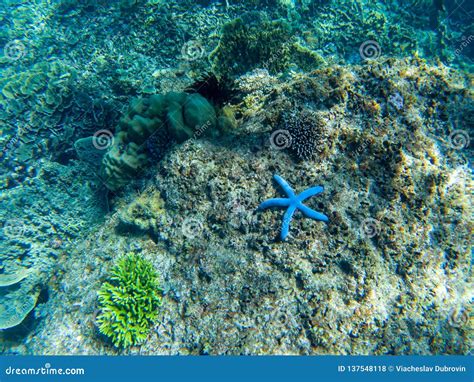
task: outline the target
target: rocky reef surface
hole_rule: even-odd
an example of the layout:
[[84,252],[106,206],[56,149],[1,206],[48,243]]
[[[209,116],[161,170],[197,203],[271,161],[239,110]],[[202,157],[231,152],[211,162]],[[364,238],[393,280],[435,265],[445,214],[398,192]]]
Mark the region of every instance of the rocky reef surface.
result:
[[[153,1],[87,2],[11,2],[0,10],[9,27],[1,30],[2,42],[16,42],[16,51],[5,51],[1,69],[1,179],[0,352],[4,354],[468,354],[472,337],[472,143],[474,114],[469,45],[463,15],[447,15],[450,9],[431,9],[418,24],[409,22],[408,12],[423,14],[421,1],[369,5],[364,2],[343,2],[335,11],[331,1],[249,1],[203,2],[199,4]],[[132,252],[152,264],[158,276],[162,301],[144,342],[122,349],[99,331],[97,320],[102,311],[97,294],[121,259]],[[287,241],[278,239],[284,211],[277,209],[256,211],[265,199],[284,196],[272,180],[274,174],[282,175],[297,192],[322,184],[326,191],[306,201],[308,206],[329,216],[328,224],[295,215]],[[162,93],[199,92],[206,112],[196,107],[193,115],[212,115],[213,123],[179,124],[169,111],[185,109],[185,101],[158,108],[160,116],[151,125],[129,107]],[[102,176],[111,156],[129,152],[123,132],[140,140],[127,163],[140,163],[140,172],[131,176],[130,166],[116,166],[113,187]],[[152,148],[142,143],[161,130],[171,133],[153,144]],[[187,129],[185,138],[176,139],[176,126]],[[30,37],[29,20],[35,20],[36,39]],[[399,23],[392,22],[398,14],[406,17]],[[217,116],[225,117],[225,123],[215,123]]]

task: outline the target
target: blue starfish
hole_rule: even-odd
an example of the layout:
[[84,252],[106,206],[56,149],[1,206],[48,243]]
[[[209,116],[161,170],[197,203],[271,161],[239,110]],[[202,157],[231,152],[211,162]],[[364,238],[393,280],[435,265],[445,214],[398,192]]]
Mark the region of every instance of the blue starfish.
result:
[[287,210],[284,215],[280,236],[281,240],[285,240],[289,233],[290,222],[291,222],[293,215],[296,210],[300,210],[306,217],[321,221],[328,222],[328,217],[321,213],[317,212],[303,204],[303,201],[308,198],[319,194],[325,190],[322,186],[311,187],[298,195],[296,195],[290,185],[281,177],[275,174],[274,177],[275,181],[282,187],[288,198],[273,198],[265,201],[259,205],[258,210],[265,209],[271,207],[287,207]]

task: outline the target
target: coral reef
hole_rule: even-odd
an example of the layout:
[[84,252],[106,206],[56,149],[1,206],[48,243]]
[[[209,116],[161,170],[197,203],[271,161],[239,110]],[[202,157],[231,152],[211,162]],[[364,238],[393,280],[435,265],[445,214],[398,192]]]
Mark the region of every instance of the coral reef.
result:
[[[41,62],[24,71],[19,72],[14,68],[4,71],[0,83],[0,108],[4,110],[0,115],[0,121],[7,127],[20,128],[24,129],[24,134],[19,134],[22,141],[28,143],[40,136],[51,139],[51,132],[56,130],[59,124],[64,123],[64,116],[72,104],[72,85],[74,81],[75,71],[70,67],[58,60],[49,62]],[[4,151],[2,157],[12,152]],[[30,152],[27,157],[32,157]]]
[[[0,205],[0,322],[0,353],[11,354],[469,354],[472,334],[472,130],[474,111],[472,100],[472,18],[448,1],[444,10],[427,1],[318,0],[192,1],[23,1],[0,2]],[[158,270],[163,297],[155,281],[153,302],[161,308],[146,311],[129,333],[122,320],[114,329],[103,321],[110,340],[97,332],[98,292],[103,287],[102,314],[113,320],[111,293],[119,288],[119,281],[104,283],[123,261],[124,253],[133,253],[134,263],[145,261],[151,274]],[[275,195],[270,175],[278,173],[297,189],[324,183],[326,192],[306,200],[307,207],[328,214],[328,225],[309,219],[292,219],[290,236],[284,243],[275,238],[275,227],[280,227],[282,211],[255,212],[260,202]],[[273,133],[283,130],[287,138],[280,147]]]
[[109,337],[116,347],[127,347],[141,343],[146,339],[149,332],[149,326],[156,318],[158,308],[161,304],[161,290],[158,285],[157,276],[152,264],[135,254],[129,254],[118,261],[117,266],[113,269],[110,282],[105,282],[98,293],[101,312],[97,319],[100,332]]
[[[1,208],[0,213],[1,238],[0,243],[1,260],[0,267],[1,323],[2,328],[11,328],[0,333],[1,344],[0,351],[4,353],[10,343],[9,331],[18,332],[31,330],[32,320],[24,320],[28,316],[38,318],[42,317],[42,311],[49,298],[59,293],[59,280],[64,259],[70,257],[74,241],[91,228],[100,223],[103,212],[102,202],[96,199],[96,192],[92,185],[92,178],[79,166],[66,166],[44,160],[36,164],[28,182],[22,182],[18,186],[4,189],[0,195]],[[83,184],[75,183],[78,177],[84,180]],[[28,313],[34,309],[34,316]]]
[[134,197],[130,204],[119,214],[119,227],[122,232],[132,232],[147,233],[154,237],[158,234],[158,227],[162,224],[162,220],[165,215],[164,202],[161,197],[160,192],[155,189],[149,189],[142,192],[137,196],[133,195]]

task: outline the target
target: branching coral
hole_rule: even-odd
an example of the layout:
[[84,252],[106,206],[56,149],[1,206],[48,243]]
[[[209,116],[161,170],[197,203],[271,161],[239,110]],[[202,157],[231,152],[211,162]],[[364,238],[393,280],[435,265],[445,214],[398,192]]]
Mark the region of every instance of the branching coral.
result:
[[322,119],[318,117],[317,113],[306,109],[301,110],[294,110],[290,112],[285,112],[280,115],[278,126],[279,131],[287,132],[289,139],[288,148],[295,157],[300,160],[312,160],[316,154],[322,155],[330,143],[327,130]]
[[150,324],[155,320],[158,308],[161,304],[161,290],[158,285],[157,274],[150,262],[135,254],[128,254],[120,260],[112,272],[111,282],[105,282],[98,293],[101,312],[97,319],[100,332],[110,338],[115,346],[123,348],[139,344],[147,338]]

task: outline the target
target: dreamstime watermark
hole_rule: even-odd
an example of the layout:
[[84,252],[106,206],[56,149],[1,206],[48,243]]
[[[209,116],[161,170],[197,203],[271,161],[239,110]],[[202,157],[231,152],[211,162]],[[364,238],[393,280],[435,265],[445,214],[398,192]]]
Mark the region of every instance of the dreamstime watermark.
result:
[[193,61],[197,60],[201,58],[205,55],[205,50],[200,42],[196,40],[191,40],[186,42],[183,46],[181,50],[181,54],[184,59],[188,61]]
[[[374,126],[373,132],[371,136],[367,137],[363,137],[360,142],[356,142],[355,153],[359,155],[361,154],[372,145],[374,141],[374,137],[379,137],[383,135],[383,131],[382,127],[378,126]],[[389,125],[389,121],[385,121],[383,125]]]
[[286,149],[290,147],[292,142],[292,138],[290,133],[288,130],[280,129],[273,132],[270,137],[270,144],[273,149],[280,150]]
[[283,44],[283,45],[280,49],[275,52],[271,53],[270,57],[266,60],[265,61],[262,66],[263,68],[269,71],[270,70],[276,65],[283,61],[288,49],[288,44]]
[[182,232],[184,236],[190,239],[192,239],[198,236],[202,233],[203,229],[203,225],[202,221],[196,218],[192,217],[189,217],[185,219],[184,220],[181,227]]
[[50,363],[45,363],[44,367],[35,368],[27,367],[29,368],[24,367],[20,368],[10,366],[5,369],[5,374],[8,375],[85,375],[85,368],[53,368]]
[[360,55],[363,60],[372,59],[376,59],[380,57],[381,55],[381,48],[377,41],[373,40],[367,40],[360,45],[359,50]]
[[9,139],[5,144],[2,149],[2,151],[5,155],[8,151],[10,151],[16,148],[18,143],[19,143],[20,139],[18,135],[15,135]]
[[24,57],[26,53],[26,48],[24,44],[20,41],[18,40],[12,40],[5,45],[3,50],[4,50],[4,57],[12,61],[16,61]]
[[371,141],[369,139],[365,139],[360,144],[359,143],[355,149],[356,154],[360,155],[361,154],[371,145]]
[[451,311],[449,316],[448,318],[448,322],[450,326],[458,328],[465,326],[466,326],[469,320],[469,314],[467,310],[468,309],[464,309],[457,307]]
[[112,132],[108,130],[104,129],[101,129],[94,133],[92,140],[93,146],[98,150],[105,150],[112,146],[114,142],[114,136]]
[[469,147],[470,143],[470,138],[468,132],[464,130],[454,130],[449,136],[449,143],[452,148],[456,150],[461,150],[466,148]]
[[183,143],[183,148],[189,148],[187,147],[191,145],[191,143],[202,137],[205,132],[212,126],[212,122],[209,120],[204,123],[204,124],[200,126],[196,125],[194,131],[193,135]]
[[458,57],[461,54],[464,49],[474,41],[474,36],[472,35],[467,36],[469,37],[463,36],[462,37],[462,41],[457,49],[456,48],[455,53]]
[[294,327],[294,319],[292,319],[291,314],[288,313],[284,311],[276,310],[275,311],[269,318],[269,323],[278,326],[287,330],[291,330],[292,327]]
[[363,236],[367,238],[372,238],[380,234],[381,230],[381,223],[377,220],[372,218],[368,218],[363,221],[360,228],[360,231]]
[[2,148],[2,152],[5,154],[9,151],[15,149],[18,145],[22,136],[34,129],[30,126],[26,125],[24,126],[18,126],[16,134],[11,137]]
[[21,125],[23,126],[18,126],[17,130],[17,134],[18,136],[22,136],[28,133],[33,130],[33,127],[28,125]]

